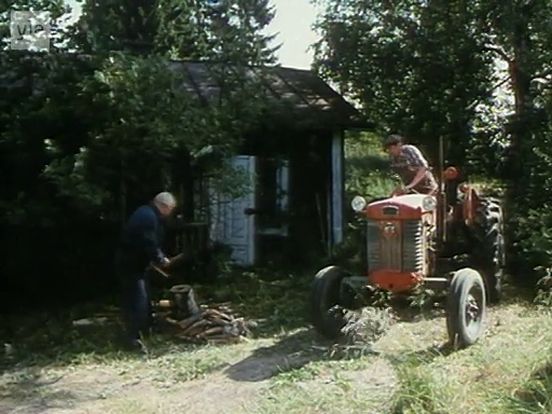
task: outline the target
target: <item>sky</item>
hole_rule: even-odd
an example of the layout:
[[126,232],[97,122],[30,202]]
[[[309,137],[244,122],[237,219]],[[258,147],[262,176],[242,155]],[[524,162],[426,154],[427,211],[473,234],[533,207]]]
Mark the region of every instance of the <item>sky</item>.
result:
[[317,9],[314,5],[310,4],[310,0],[270,0],[275,7],[276,15],[268,28],[267,32],[271,34],[278,33],[275,42],[283,44],[277,53],[280,63],[284,66],[300,68],[310,68],[313,56],[313,51],[309,50],[309,46],[317,41],[318,37],[312,29],[316,16]]
[[[310,3],[310,0],[271,0],[271,3],[275,8],[276,15],[266,31],[269,34],[276,34],[275,45],[281,44],[280,49],[276,52],[279,62],[282,66],[306,69],[310,68],[313,56],[313,51],[309,50],[309,46],[317,41],[318,37],[311,27],[315,21],[316,15],[316,7]],[[76,11],[80,12],[80,5],[74,0],[67,0],[67,3]]]

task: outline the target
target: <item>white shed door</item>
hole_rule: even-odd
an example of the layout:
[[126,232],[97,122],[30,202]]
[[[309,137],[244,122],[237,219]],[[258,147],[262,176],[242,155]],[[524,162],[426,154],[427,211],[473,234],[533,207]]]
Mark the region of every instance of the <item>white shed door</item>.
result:
[[255,218],[255,214],[246,214],[246,209],[255,209],[255,183],[256,157],[252,156],[237,156],[232,159],[232,166],[245,172],[250,181],[249,186],[250,191],[238,198],[232,199],[228,197],[214,197],[218,201],[213,205],[211,221],[211,237],[215,240],[232,247],[232,260],[238,264],[245,265],[253,265],[255,262],[256,254],[255,237],[256,231]]

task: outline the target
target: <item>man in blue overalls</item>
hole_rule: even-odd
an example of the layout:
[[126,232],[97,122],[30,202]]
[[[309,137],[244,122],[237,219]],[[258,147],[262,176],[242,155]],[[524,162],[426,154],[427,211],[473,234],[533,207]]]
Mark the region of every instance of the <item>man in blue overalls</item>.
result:
[[121,278],[123,298],[123,313],[126,331],[127,345],[133,350],[146,351],[140,337],[148,331],[151,324],[151,305],[150,301],[148,268],[151,263],[164,268],[170,261],[163,252],[162,247],[164,235],[164,226],[163,222],[172,212],[176,205],[173,195],[167,192],[162,192],[155,196],[151,203],[140,207],[131,215],[124,229],[121,242],[119,269]]

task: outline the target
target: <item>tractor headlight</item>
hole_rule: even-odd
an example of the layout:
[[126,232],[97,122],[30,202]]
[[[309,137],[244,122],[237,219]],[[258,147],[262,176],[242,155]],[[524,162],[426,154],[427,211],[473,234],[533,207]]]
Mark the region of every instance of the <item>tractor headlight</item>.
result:
[[367,203],[364,197],[360,196],[355,196],[352,201],[351,204],[352,209],[356,212],[360,212],[361,211],[366,207]]
[[428,196],[423,199],[422,204],[424,211],[431,211],[435,209],[437,205],[437,201],[435,197],[431,196]]

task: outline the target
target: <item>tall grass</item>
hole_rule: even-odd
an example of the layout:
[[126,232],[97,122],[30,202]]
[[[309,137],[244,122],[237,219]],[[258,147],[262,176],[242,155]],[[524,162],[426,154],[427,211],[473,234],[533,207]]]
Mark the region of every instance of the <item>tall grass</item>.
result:
[[427,353],[415,354],[404,358],[398,357],[395,364],[401,385],[395,396],[393,413],[440,413],[446,414],[475,413],[481,414],[502,413],[506,414],[523,413],[552,413],[552,366],[551,362],[552,338],[552,321],[546,313],[537,311],[528,305],[510,305],[491,319],[492,326],[488,327],[488,336],[470,348],[445,355],[437,352],[430,358]]

